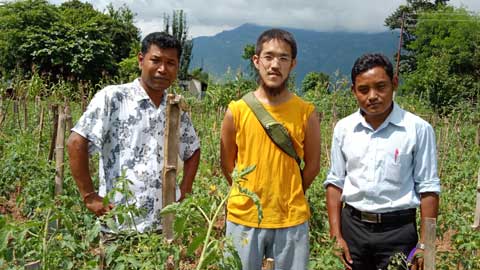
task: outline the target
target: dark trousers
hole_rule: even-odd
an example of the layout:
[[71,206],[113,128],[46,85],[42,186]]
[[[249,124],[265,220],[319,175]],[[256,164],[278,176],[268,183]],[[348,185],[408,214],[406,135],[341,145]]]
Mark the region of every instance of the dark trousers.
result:
[[406,221],[400,217],[398,222],[376,223],[370,223],[362,221],[354,212],[352,208],[347,207],[342,209],[341,226],[343,237],[348,245],[353,262],[352,266],[353,270],[386,270],[392,256],[400,252],[402,252],[406,257],[415,246],[418,240],[417,229],[415,219]]

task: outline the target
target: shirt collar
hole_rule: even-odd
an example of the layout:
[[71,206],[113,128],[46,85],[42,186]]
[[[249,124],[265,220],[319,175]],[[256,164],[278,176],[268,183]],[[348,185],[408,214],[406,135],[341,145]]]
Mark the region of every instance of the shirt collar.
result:
[[[400,108],[396,102],[393,102],[393,108],[392,110],[385,120],[379,127],[377,131],[384,128],[386,126],[390,123],[397,126],[404,126],[403,114],[403,110]],[[361,112],[361,108],[360,110],[359,108],[355,114],[355,121],[358,125],[356,126],[361,125],[365,128],[371,129],[373,130],[370,124],[366,122],[366,121]]]
[[[135,86],[134,89],[135,89],[134,96],[135,101],[139,102],[144,100],[148,100],[151,101],[151,100],[146,91],[142,86],[140,82],[140,78],[136,78],[133,83],[134,83]],[[164,93],[161,103],[160,101],[160,105],[165,104],[165,99],[167,92],[168,89],[166,89],[165,91],[164,89]]]

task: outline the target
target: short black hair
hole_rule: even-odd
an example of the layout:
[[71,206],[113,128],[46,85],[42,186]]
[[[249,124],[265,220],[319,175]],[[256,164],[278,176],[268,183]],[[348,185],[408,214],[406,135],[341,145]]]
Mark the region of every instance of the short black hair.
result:
[[178,60],[180,60],[182,52],[182,47],[180,43],[176,38],[169,34],[165,32],[153,32],[144,37],[141,44],[141,52],[144,56],[147,53],[150,48],[151,45],[153,44],[157,46],[162,49],[168,49],[172,48],[177,50]]
[[375,67],[382,67],[390,78],[393,81],[393,67],[391,61],[384,55],[380,53],[368,53],[359,57],[355,62],[352,68],[351,72],[351,76],[352,84],[355,84],[355,80],[358,75],[362,73]]
[[297,55],[297,45],[293,35],[289,32],[281,29],[273,28],[263,32],[258,38],[256,44],[256,52],[255,50],[256,55],[260,55],[261,52],[263,48],[263,43],[276,39],[279,40],[286,42],[291,48],[292,58],[295,59]]

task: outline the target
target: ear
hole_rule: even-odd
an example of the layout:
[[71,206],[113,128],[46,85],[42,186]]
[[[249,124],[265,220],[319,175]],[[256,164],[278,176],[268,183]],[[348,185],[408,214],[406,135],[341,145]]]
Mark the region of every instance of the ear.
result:
[[398,87],[398,77],[396,76],[394,76],[392,80],[392,83],[393,91],[396,91]]
[[259,67],[259,56],[255,54],[256,55],[253,55],[251,60],[258,71]]
[[291,64],[290,71],[294,69],[296,66],[297,62],[296,58],[294,59],[293,59]]
[[140,51],[137,56],[138,64],[138,66],[141,70],[142,68],[144,57],[143,55]]

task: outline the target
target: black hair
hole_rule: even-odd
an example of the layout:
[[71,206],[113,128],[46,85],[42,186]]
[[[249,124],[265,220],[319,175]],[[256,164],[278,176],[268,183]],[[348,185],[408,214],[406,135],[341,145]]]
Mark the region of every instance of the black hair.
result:
[[295,40],[293,36],[290,32],[280,29],[273,28],[265,31],[258,37],[256,44],[256,52],[255,50],[256,55],[260,55],[261,52],[263,48],[264,43],[274,39],[280,40],[286,42],[291,48],[292,58],[295,59],[297,55],[297,45]]
[[141,44],[141,52],[143,55],[147,54],[149,50],[151,45],[153,44],[157,46],[162,49],[168,49],[172,48],[177,50],[178,60],[180,60],[182,52],[182,47],[180,43],[176,38],[169,34],[165,32],[153,32],[144,37]]
[[351,72],[351,76],[352,84],[355,84],[355,80],[358,75],[362,73],[375,67],[382,67],[390,78],[393,81],[393,68],[392,64],[388,58],[384,55],[380,53],[368,53],[359,57],[355,62],[352,68]]

